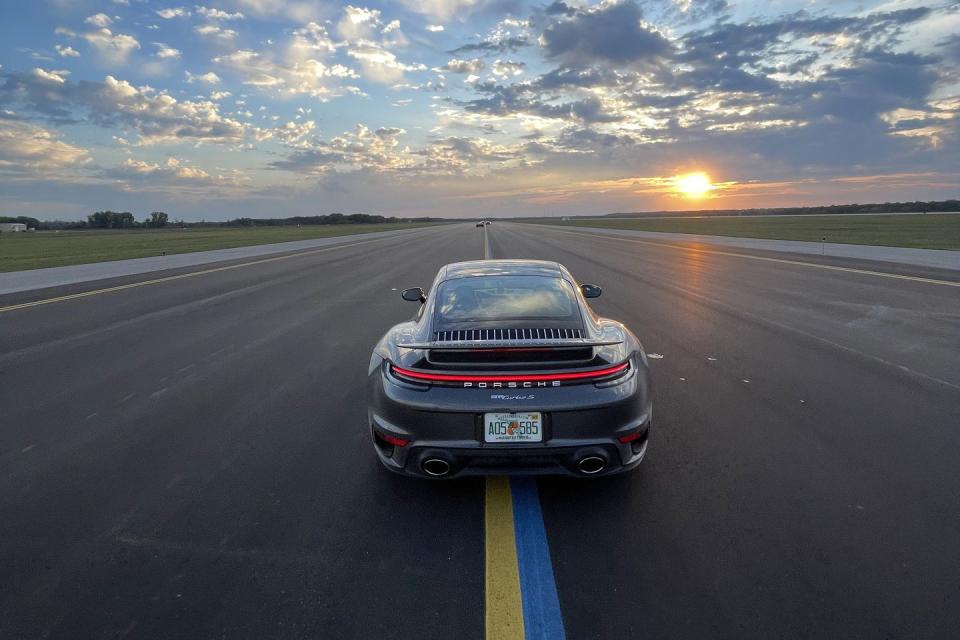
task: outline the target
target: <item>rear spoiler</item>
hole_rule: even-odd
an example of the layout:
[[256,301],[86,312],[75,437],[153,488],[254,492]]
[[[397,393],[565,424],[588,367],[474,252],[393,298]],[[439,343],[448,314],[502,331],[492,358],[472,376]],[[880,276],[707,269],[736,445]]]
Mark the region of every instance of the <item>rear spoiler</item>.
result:
[[404,349],[438,349],[451,350],[474,349],[511,349],[588,347],[607,346],[621,344],[624,340],[596,340],[585,338],[573,338],[571,339],[477,340],[411,342],[407,343],[396,341],[396,347]]

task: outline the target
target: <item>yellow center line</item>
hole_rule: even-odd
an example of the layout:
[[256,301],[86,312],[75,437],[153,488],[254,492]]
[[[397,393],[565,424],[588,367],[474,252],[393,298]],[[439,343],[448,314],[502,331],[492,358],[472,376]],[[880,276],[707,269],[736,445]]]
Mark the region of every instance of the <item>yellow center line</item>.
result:
[[188,278],[284,260],[345,248],[392,239],[393,238],[377,238],[347,244],[343,244],[247,262],[208,269],[132,283],[66,295],[8,306],[0,307],[0,313],[55,303],[145,286],[158,284]]
[[801,266],[881,277],[919,282],[947,286],[960,287],[960,281],[950,281],[868,270],[780,258],[767,257],[720,250],[704,249],[672,244],[660,241],[643,240],[599,233],[585,233],[553,228],[554,230],[580,236],[641,244],[692,252],[741,258],[769,262]]
[[524,640],[524,628],[512,499],[508,477],[487,477],[485,488],[485,636],[487,640]]

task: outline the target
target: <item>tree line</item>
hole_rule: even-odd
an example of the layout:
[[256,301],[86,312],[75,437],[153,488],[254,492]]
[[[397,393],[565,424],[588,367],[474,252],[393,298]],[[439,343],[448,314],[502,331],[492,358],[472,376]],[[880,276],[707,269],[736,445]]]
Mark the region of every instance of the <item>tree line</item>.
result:
[[89,215],[87,219],[87,226],[91,228],[110,229],[134,228],[138,227],[149,228],[161,228],[167,226],[169,219],[168,213],[162,212],[153,212],[141,222],[137,222],[133,214],[129,212],[125,212],[119,213],[111,211],[100,211]]
[[167,226],[169,222],[169,215],[164,212],[152,212],[143,221],[137,221],[132,213],[127,212],[100,211],[89,215],[85,221],[62,221],[58,220],[48,221],[42,221],[36,218],[25,216],[0,216],[0,222],[12,222],[26,224],[28,228],[42,230],[75,229],[89,228],[102,229],[160,228]]
[[0,216],[0,223],[19,223],[24,224],[29,228],[37,228],[42,223],[35,218],[24,216],[18,216],[14,217],[6,216]]
[[232,219],[225,222],[185,222],[181,220],[172,221],[166,212],[153,212],[142,221],[138,221],[132,212],[116,212],[108,210],[89,214],[86,220],[74,221],[49,220],[43,221],[33,217],[23,216],[12,217],[0,215],[0,222],[16,222],[26,224],[29,228],[41,230],[104,229],[140,229],[161,228],[169,226],[185,227],[247,227],[270,226],[296,226],[342,224],[383,224],[407,222],[428,222],[442,219],[425,217],[411,218],[386,217],[381,215],[336,213],[312,216],[297,216],[285,218],[251,218],[247,217]]

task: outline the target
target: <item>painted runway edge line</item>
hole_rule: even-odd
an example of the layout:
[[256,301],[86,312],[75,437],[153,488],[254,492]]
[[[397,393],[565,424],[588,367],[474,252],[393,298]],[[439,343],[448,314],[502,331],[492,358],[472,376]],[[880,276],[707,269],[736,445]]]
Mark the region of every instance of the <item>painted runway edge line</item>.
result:
[[490,640],[523,640],[525,635],[514,521],[514,514],[509,480],[505,477],[487,477],[485,484],[485,628],[485,639]]

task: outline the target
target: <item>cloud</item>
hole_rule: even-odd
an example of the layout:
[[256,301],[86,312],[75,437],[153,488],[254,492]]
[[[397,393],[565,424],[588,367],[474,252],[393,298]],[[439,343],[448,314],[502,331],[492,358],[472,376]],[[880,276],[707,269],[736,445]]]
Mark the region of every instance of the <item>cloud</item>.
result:
[[556,0],[545,8],[545,14],[553,16],[558,15],[571,16],[576,15],[576,9],[562,1]]
[[234,20],[241,20],[245,17],[243,13],[238,11],[233,13],[214,8],[202,6],[196,6],[196,13],[210,20],[221,20],[225,21]]
[[[125,34],[114,34],[107,26],[103,26],[91,32],[79,33],[65,27],[56,27],[55,34],[73,38],[80,37],[88,42],[105,60],[116,64],[123,63],[132,52],[140,48],[140,44],[135,37]],[[110,18],[101,13],[87,18],[86,22],[90,24],[101,24],[106,25],[111,23]],[[65,47],[64,51],[68,50],[73,51],[71,47]],[[60,55],[72,55],[68,53]]]
[[866,55],[857,66],[830,70],[814,84],[816,94],[810,96],[806,104],[812,113],[847,120],[875,119],[883,112],[898,108],[925,108],[927,98],[932,92],[937,76],[933,68],[935,58],[906,54],[887,54],[872,52]]
[[[140,48],[140,44],[135,37],[125,34],[115,34],[108,28],[104,27],[93,31],[79,34],[79,37],[83,38],[92,47],[107,61],[117,64],[125,62],[131,53]],[[58,29],[58,33],[70,36],[78,35],[67,29]]]
[[370,9],[348,5],[343,8],[343,13],[336,25],[336,32],[343,40],[345,54],[358,62],[363,76],[377,83],[394,85],[403,81],[405,72],[426,70],[426,66],[418,63],[405,63],[399,60],[393,49],[407,47],[408,41],[400,27],[399,21],[394,20],[384,24],[380,10]]
[[72,83],[57,72],[24,74],[0,72],[0,107],[11,107],[58,122],[87,123],[104,127],[128,129],[138,135],[140,145],[185,142],[237,143],[255,132],[249,125],[220,113],[218,105],[212,101],[178,100],[169,94],[146,87],[136,87],[128,82],[108,75],[103,83],[85,81]]
[[62,57],[79,57],[80,55],[78,51],[69,46],[55,45],[55,50],[58,55]]
[[492,71],[494,75],[501,77],[506,77],[520,75],[526,66],[525,62],[509,61],[502,61],[498,59],[493,62]]
[[469,43],[456,48],[450,51],[451,54],[474,53],[500,53],[508,51],[515,52],[530,45],[529,39],[525,36],[512,36],[499,39],[488,39],[475,43]]
[[123,182],[126,188],[135,188],[139,190],[162,190],[166,187],[186,188],[197,187],[235,187],[247,185],[250,179],[236,170],[220,171],[213,173],[174,156],[170,156],[162,164],[128,158],[116,166],[101,172],[101,177]]
[[154,13],[160,17],[167,20],[177,18],[188,17],[192,14],[189,10],[183,7],[177,7],[175,8],[166,8],[158,10]]
[[672,4],[674,11],[674,16],[682,23],[693,23],[708,19],[716,19],[724,16],[729,13],[731,7],[727,0],[702,0],[698,1],[690,0],[674,0]]
[[155,42],[154,45],[157,49],[154,55],[158,58],[163,59],[179,59],[183,53],[179,50],[159,42]]
[[531,118],[551,120],[571,124],[591,124],[623,121],[626,117],[615,108],[616,102],[613,98],[586,92],[581,96],[568,96],[561,94],[545,94],[538,81],[502,85],[491,82],[474,82],[473,87],[483,96],[469,100],[452,100],[470,113],[497,118]]
[[919,141],[933,149],[939,149],[946,144],[955,144],[960,138],[960,97],[930,100],[922,109],[899,107],[893,110],[880,114],[880,119],[889,126],[889,134]]
[[307,60],[319,56],[324,56],[336,52],[336,46],[324,26],[316,22],[311,21],[300,28],[293,31],[288,46],[287,57],[294,62]]
[[663,79],[696,92],[711,88],[731,92],[775,92],[785,82],[809,86],[835,69],[856,67],[872,52],[889,51],[900,44],[899,38],[905,27],[928,16],[931,10],[920,7],[889,12],[877,12],[856,16],[811,15],[803,11],[771,19],[742,23],[725,22],[687,33],[681,43],[682,49],[674,58],[675,65],[685,70]]
[[225,0],[219,4],[229,4],[261,17],[281,15],[293,21],[301,24],[316,20],[320,17],[329,13],[329,3],[325,0]]
[[403,80],[405,72],[426,70],[426,66],[422,64],[407,64],[400,61],[394,53],[377,44],[364,42],[348,48],[347,54],[359,62],[364,76],[376,82],[384,84],[394,84]]
[[632,0],[622,2],[606,3],[570,14],[550,24],[542,33],[541,42],[547,56],[582,63],[598,60],[621,64],[650,61],[669,55],[672,47],[668,39],[650,24],[645,22],[640,7]]
[[401,182],[431,180],[444,176],[463,175],[486,175],[499,169],[524,164],[523,145],[505,145],[481,138],[450,136],[435,139],[416,149],[401,145],[400,140],[407,132],[400,127],[383,127],[373,130],[362,124],[353,129],[329,140],[301,140],[296,150],[283,159],[270,163],[271,168],[292,172],[315,175],[348,174],[386,174],[392,180]]
[[424,27],[426,31],[435,33],[444,31],[444,25],[439,25],[429,24]]
[[357,125],[353,131],[346,132],[327,141],[319,140],[313,142],[309,147],[296,151],[283,160],[274,161],[269,165],[273,168],[300,173],[315,174],[322,174],[333,171],[347,171],[370,170],[375,171],[398,170],[416,163],[416,159],[399,147],[399,138],[406,133],[405,129],[394,127],[381,127],[373,131],[364,125]]
[[33,76],[43,81],[59,84],[63,84],[67,81],[65,77],[69,75],[69,71],[59,70],[53,70],[49,71],[39,68],[34,68],[32,72]]
[[202,74],[195,75],[188,71],[185,71],[185,79],[187,83],[201,83],[211,85],[219,84],[221,81],[220,77],[213,71]]
[[126,159],[116,168],[105,173],[108,177],[118,177],[123,178],[148,176],[152,178],[163,177],[172,177],[191,180],[209,181],[211,176],[204,170],[186,165],[174,157],[169,157],[163,165],[130,159]]
[[521,145],[509,145],[499,144],[486,139],[457,136],[449,136],[441,139],[431,141],[427,148],[416,153],[425,157],[425,163],[421,170],[433,173],[448,174],[487,174],[506,165],[514,165],[523,158],[523,150]]
[[0,176],[13,177],[36,176],[43,175],[50,179],[72,172],[76,167],[89,164],[93,161],[87,150],[64,142],[58,133],[30,123],[7,119],[0,117]]
[[[295,34],[294,40],[288,48],[286,56],[276,56],[268,51],[262,53],[250,50],[240,50],[213,58],[213,63],[240,77],[243,84],[287,95],[303,94],[326,100],[350,92],[352,88],[341,83],[345,80],[356,78],[357,74],[351,69],[341,64],[329,64],[312,56],[325,54],[327,44],[322,35],[322,26],[313,24],[317,28]],[[316,37],[306,37],[309,33]]]
[[102,28],[107,27],[112,24],[113,21],[110,17],[103,13],[98,13],[85,18],[85,23],[93,26]]
[[279,140],[289,147],[296,148],[308,148],[308,140],[313,134],[316,128],[315,122],[311,120],[297,122],[293,121],[289,121],[284,124],[274,128],[272,131],[272,137]]
[[478,42],[467,43],[448,52],[456,55],[463,54],[472,54],[489,55],[507,52],[517,52],[533,44],[536,40],[531,31],[531,25],[537,21],[532,18],[528,20],[522,20],[510,17],[499,20]]
[[343,14],[337,25],[337,33],[346,40],[353,41],[374,39],[382,25],[380,11],[348,5],[344,7]]
[[478,73],[484,69],[486,65],[483,59],[475,58],[469,60],[453,59],[449,60],[443,67],[436,68],[435,70],[462,74]]
[[216,142],[230,142],[242,140],[248,128],[239,121],[223,116],[213,102],[179,101],[165,93],[158,93],[134,87],[127,82],[107,76],[103,88],[97,93],[101,101],[101,112],[95,112],[95,118],[102,118],[104,123],[119,122],[126,124],[138,131],[142,144],[152,144],[175,141],[192,140]]
[[[876,116],[898,104],[921,108],[941,76],[935,70],[934,57],[890,53],[904,27],[929,14],[921,8],[848,17],[811,16],[803,12],[743,24],[722,22],[675,36],[672,41],[646,22],[637,3],[628,0],[579,9],[559,2],[546,8],[539,41],[547,58],[560,66],[533,79],[504,84],[523,67],[496,60],[490,67],[499,82],[474,80],[471,84],[477,95],[467,100],[452,97],[450,101],[472,114],[495,122],[510,118],[522,123],[541,118],[552,122],[550,126],[591,127],[594,143],[607,139],[607,125],[628,126],[630,144],[677,143],[678,137],[707,132],[738,132],[767,129],[772,137],[784,129],[805,127],[820,118],[869,119],[881,130]],[[494,50],[497,41],[489,37],[484,50]],[[810,136],[820,135],[820,128],[806,129]]]
[[402,4],[410,10],[441,21],[445,21],[455,17],[463,17],[482,9],[492,4],[489,0],[401,0]]
[[193,30],[199,35],[208,38],[214,38],[222,40],[232,40],[238,35],[236,30],[224,28],[218,25],[210,24],[197,26]]

